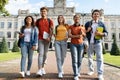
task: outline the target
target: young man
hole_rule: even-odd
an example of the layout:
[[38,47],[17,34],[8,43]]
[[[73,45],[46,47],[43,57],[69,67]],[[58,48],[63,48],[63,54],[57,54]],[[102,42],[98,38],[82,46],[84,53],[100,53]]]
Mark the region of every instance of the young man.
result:
[[43,76],[41,75],[46,74],[45,69],[44,71],[44,66],[46,59],[48,50],[52,35],[53,29],[53,21],[48,18],[47,19],[48,8],[47,7],[43,7],[40,9],[41,17],[41,18],[36,21],[36,26],[38,27],[39,33],[38,48],[39,55],[38,56],[38,69],[39,69],[37,73],[37,75]]
[[92,20],[86,23],[85,26],[87,34],[86,32],[86,34],[89,42],[88,55],[88,60],[90,73],[89,71],[88,75],[90,75],[94,74],[93,61],[92,57],[95,50],[96,56],[97,65],[98,79],[100,80],[104,80],[103,75],[103,70],[104,72],[103,68],[104,64],[103,66],[103,58],[102,43],[102,37],[107,36],[108,33],[106,29],[104,24],[100,21],[99,20],[100,15],[101,17],[101,12],[98,10],[94,10],[92,13]]

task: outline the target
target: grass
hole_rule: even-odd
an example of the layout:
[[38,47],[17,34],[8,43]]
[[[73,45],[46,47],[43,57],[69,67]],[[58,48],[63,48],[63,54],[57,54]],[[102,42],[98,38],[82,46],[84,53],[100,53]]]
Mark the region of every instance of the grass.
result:
[[[103,55],[104,59],[104,62],[107,63],[117,66],[119,66],[120,68],[120,56],[109,55],[111,54],[109,53],[107,53]],[[94,59],[96,59],[96,56],[94,56]]]
[[109,54],[111,53],[108,53],[104,54],[104,62],[109,63],[113,65],[120,66],[120,56],[114,56]]
[[0,63],[2,61],[6,61],[15,59],[20,58],[20,54],[21,56],[20,52],[11,52],[7,53],[0,53]]

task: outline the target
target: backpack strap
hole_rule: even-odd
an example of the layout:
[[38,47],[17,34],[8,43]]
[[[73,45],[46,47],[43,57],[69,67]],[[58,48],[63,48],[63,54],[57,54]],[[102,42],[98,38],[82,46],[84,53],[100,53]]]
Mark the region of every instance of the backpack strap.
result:
[[55,30],[55,35],[57,35],[57,29],[59,25],[56,25]]

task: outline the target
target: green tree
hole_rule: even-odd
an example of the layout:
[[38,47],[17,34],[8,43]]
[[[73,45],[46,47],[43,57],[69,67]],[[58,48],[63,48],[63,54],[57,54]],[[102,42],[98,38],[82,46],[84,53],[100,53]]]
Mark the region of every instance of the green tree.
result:
[[7,43],[5,38],[4,36],[1,43],[0,52],[1,53],[8,53],[9,51]]
[[113,39],[112,47],[110,53],[112,55],[120,55],[120,51],[117,45],[116,40],[116,36],[114,34]]
[[17,40],[15,40],[12,50],[12,52],[19,52],[20,50],[17,44]]
[[7,2],[10,0],[0,0],[0,15],[3,15],[8,16],[9,14],[7,10],[5,9],[5,5],[9,3]]

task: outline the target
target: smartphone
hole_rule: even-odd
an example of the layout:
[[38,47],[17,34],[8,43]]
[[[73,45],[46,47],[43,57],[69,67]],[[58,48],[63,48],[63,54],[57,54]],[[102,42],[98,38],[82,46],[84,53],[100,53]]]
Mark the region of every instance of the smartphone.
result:
[[21,34],[23,34],[21,32],[17,31],[16,32],[16,33]]

